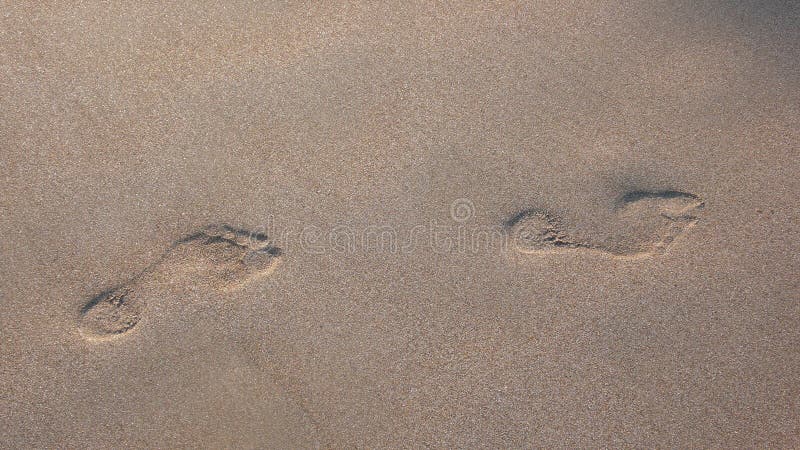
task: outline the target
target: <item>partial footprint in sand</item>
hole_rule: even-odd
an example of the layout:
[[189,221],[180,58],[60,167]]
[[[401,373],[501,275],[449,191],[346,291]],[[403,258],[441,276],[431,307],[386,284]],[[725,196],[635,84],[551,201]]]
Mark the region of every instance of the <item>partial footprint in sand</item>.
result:
[[100,294],[87,303],[81,310],[80,331],[85,337],[99,339],[116,336],[128,331],[137,325],[140,320],[143,307],[142,303],[138,300],[136,295],[131,295],[132,286],[126,286]]
[[597,252],[623,258],[637,258],[663,254],[674,240],[698,222],[697,212],[704,207],[704,203],[697,195],[676,191],[634,191],[624,195],[617,200],[614,207],[614,215],[613,232],[601,239],[584,238],[580,239],[569,236],[560,218],[553,214],[543,210],[531,209],[520,212],[506,222],[513,247],[521,253],[544,254],[577,251]]
[[226,225],[212,225],[199,232],[177,242],[171,249],[161,263],[157,276],[166,277],[172,280],[185,280],[197,284],[203,284],[222,291],[236,290],[251,282],[269,275],[273,271],[280,259],[281,250],[270,243],[266,235],[233,228]]
[[124,285],[102,293],[92,299],[81,309],[78,327],[84,337],[94,340],[111,338],[130,331],[139,323],[146,305],[140,288],[145,285],[161,283],[206,287],[224,292],[239,289],[249,283],[269,275],[280,261],[281,250],[270,243],[266,235],[238,229],[225,225],[212,225],[199,232],[178,241],[155,263]]

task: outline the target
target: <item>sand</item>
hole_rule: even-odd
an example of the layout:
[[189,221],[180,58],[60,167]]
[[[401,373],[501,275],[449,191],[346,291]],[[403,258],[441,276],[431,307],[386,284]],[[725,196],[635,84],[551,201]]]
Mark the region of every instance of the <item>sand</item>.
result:
[[211,448],[542,447],[799,447],[800,439],[800,8],[795,2],[618,2],[597,0],[475,3],[213,2],[2,2],[0,17],[0,446],[7,448],[207,447]]

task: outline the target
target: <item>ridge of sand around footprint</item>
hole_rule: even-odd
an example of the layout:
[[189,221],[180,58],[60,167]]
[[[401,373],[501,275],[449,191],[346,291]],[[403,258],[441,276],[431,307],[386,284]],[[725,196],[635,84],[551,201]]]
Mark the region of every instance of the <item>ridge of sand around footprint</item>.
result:
[[223,225],[212,225],[174,243],[161,258],[127,283],[105,291],[89,300],[80,310],[78,328],[82,336],[89,340],[105,340],[127,333],[141,322],[146,305],[144,286],[155,280],[176,284],[191,284],[224,292],[240,289],[246,285],[269,275],[281,260],[281,250],[270,243],[266,235]]

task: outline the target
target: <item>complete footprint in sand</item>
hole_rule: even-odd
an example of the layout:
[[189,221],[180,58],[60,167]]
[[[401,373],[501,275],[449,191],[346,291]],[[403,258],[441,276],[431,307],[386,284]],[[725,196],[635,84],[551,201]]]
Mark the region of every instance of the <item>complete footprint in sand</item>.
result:
[[281,259],[281,250],[270,243],[266,235],[238,229],[225,225],[212,225],[175,243],[159,260],[133,279],[123,285],[97,295],[84,305],[80,312],[78,327],[83,336],[91,340],[102,340],[119,336],[133,329],[141,320],[146,304],[139,292],[143,284],[156,280],[172,283],[190,283],[221,291],[235,290],[270,274]]
[[698,212],[703,208],[704,202],[696,195],[678,191],[633,191],[623,195],[614,203],[614,211],[616,232],[604,239],[578,238],[569,236],[561,218],[547,211],[536,209],[527,209],[515,215],[505,223],[510,234],[513,247],[520,253],[533,254],[548,254],[570,252],[595,252],[622,258],[639,258],[663,254],[676,238],[695,225],[699,220]]

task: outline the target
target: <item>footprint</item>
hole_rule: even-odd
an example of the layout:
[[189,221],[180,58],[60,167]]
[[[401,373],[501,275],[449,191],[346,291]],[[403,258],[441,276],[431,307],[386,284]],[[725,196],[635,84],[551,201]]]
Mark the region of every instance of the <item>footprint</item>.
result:
[[624,195],[615,202],[613,209],[614,217],[610,232],[606,236],[580,239],[569,235],[561,219],[555,215],[543,210],[533,209],[522,211],[506,222],[506,227],[510,235],[512,246],[519,252],[529,254],[547,254],[580,251],[596,252],[623,258],[638,258],[663,254],[675,239],[697,223],[699,219],[696,214],[705,204],[697,195],[676,191],[634,191]]
[[270,274],[281,260],[281,250],[270,243],[266,235],[223,225],[211,225],[196,233],[174,243],[159,260],[127,283],[117,288],[104,292],[87,302],[80,312],[78,327],[81,334],[89,340],[104,340],[129,332],[140,322],[146,303],[141,292],[176,285],[189,285],[210,288],[222,292],[234,291]]

